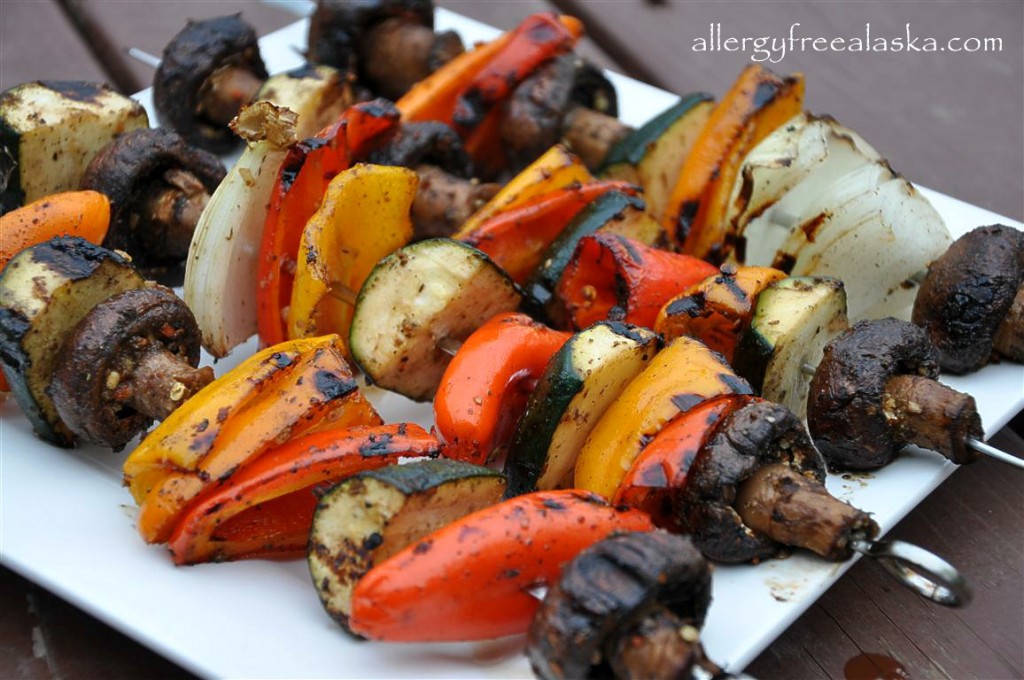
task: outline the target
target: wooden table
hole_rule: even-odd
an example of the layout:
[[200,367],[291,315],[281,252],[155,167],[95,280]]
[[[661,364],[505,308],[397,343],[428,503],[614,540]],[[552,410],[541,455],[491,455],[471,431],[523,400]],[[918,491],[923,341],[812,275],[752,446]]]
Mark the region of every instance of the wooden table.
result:
[[[1004,51],[993,53],[879,53],[791,52],[772,68],[806,73],[809,107],[814,113],[832,113],[865,136],[912,180],[1017,219],[1024,219],[1024,117],[1020,111],[1024,95],[1024,4],[1017,0],[977,2],[840,2],[804,0],[761,0],[661,2],[557,0],[553,6],[584,18],[591,37],[584,50],[598,63],[679,93],[698,89],[720,94],[752,55],[692,50],[716,23],[725,37],[787,36],[795,23],[797,36],[852,37],[862,35],[868,22],[875,36],[903,36],[906,23],[917,37],[1001,38]],[[911,678],[1024,678],[1024,475],[987,459],[959,471],[907,517],[890,535],[932,549],[967,573],[975,590],[975,602],[961,611],[932,606],[895,586],[877,565],[862,560],[746,670],[759,678],[875,677],[847,664],[869,652],[897,662]],[[156,55],[186,19],[240,11],[262,34],[294,21],[294,7],[236,0],[203,3],[145,0],[0,0],[0,90],[32,78],[108,79],[128,93],[148,85],[150,69],[125,59],[123,49],[132,45]],[[183,670],[4,568],[0,573],[0,678],[184,677]],[[510,26],[528,13],[553,7],[542,0],[444,0],[440,5],[499,26]],[[1024,456],[1024,441],[1008,427],[993,438],[998,446]]]

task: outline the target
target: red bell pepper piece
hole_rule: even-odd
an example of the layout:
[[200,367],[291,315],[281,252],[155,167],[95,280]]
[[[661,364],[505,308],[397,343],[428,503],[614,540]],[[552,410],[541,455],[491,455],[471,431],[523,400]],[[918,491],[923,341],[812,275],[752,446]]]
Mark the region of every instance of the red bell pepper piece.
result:
[[602,319],[616,320],[635,325],[653,328],[659,311],[664,304],[690,286],[718,272],[717,267],[696,258],[653,248],[631,238],[611,233],[598,233],[581,239],[558,285],[557,293],[576,328],[583,329]]
[[657,526],[678,533],[683,531],[673,504],[674,495],[685,485],[688,472],[696,456],[715,430],[717,423],[756,398],[751,396],[731,394],[709,399],[676,416],[645,446],[618,487],[613,497],[613,504],[633,507],[648,513]]
[[602,195],[615,190],[635,196],[638,187],[627,182],[606,180],[580,185],[572,185],[533,198],[517,206],[493,216],[460,239],[486,253],[519,284],[524,283],[538,265],[546,249],[581,210]]
[[584,549],[612,533],[623,531],[649,531],[655,528],[646,514],[632,509],[611,506],[598,495],[575,489],[524,494],[466,516],[418,541],[371,569],[358,583],[353,593],[350,627],[356,633],[375,640],[412,642],[480,640],[526,632],[540,602],[526,591],[534,586],[552,584],[560,575],[564,565]]
[[335,123],[325,128],[314,137],[298,143],[289,152],[281,168],[271,196],[259,252],[256,295],[258,335],[262,346],[270,346],[288,340],[284,311],[290,303],[298,250],[305,225],[319,207],[330,180],[366,155],[384,134],[398,128],[399,112],[391,103],[381,100],[357,104],[346,110]]
[[467,338],[446,369],[434,400],[436,430],[445,443],[444,456],[483,465],[497,448],[509,438],[516,423],[525,408],[528,397],[552,355],[571,337],[570,333],[553,330],[520,313],[502,313],[492,318]]
[[540,65],[560,54],[570,51],[583,33],[582,22],[572,17],[547,12],[529,16],[516,28],[491,42],[459,56],[416,85],[396,103],[405,121],[437,120],[453,126],[465,140],[465,148],[481,171],[500,169],[503,165],[503,154],[497,132],[501,102]]
[[318,495],[315,490],[337,483],[358,472],[397,463],[400,457],[421,456],[436,457],[440,449],[440,443],[418,425],[404,423],[369,427],[362,426],[319,432],[292,440],[248,464],[224,483],[213,487],[193,501],[176,525],[169,540],[169,547],[176,565],[261,557],[296,558],[305,554]]

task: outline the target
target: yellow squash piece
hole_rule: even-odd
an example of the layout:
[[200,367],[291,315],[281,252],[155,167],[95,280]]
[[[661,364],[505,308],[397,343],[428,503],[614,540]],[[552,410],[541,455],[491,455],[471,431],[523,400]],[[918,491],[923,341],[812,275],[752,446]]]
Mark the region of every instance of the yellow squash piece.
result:
[[335,333],[347,339],[354,309],[355,296],[378,261],[409,242],[413,234],[410,211],[419,183],[417,174],[407,168],[359,164],[341,173],[330,182],[320,208],[308,222],[302,236],[288,317],[288,337],[296,338]]
[[721,356],[713,352],[697,340],[687,337],[680,337],[665,347],[629,385],[604,413],[587,439],[578,457],[575,469],[574,486],[611,497],[648,440],[654,437],[669,420],[706,399],[721,394],[751,394],[750,386],[735,374]]

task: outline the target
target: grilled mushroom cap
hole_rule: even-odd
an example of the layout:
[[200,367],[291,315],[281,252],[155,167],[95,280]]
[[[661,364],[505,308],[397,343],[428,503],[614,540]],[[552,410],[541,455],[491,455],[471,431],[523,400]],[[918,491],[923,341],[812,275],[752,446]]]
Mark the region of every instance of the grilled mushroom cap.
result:
[[658,531],[619,534],[598,542],[580,554],[564,568],[559,582],[550,588],[530,627],[526,652],[535,673],[542,679],[592,677],[621,635],[647,616],[665,610],[698,628],[702,624],[711,598],[711,578],[709,566],[688,537]]
[[513,169],[525,167],[542,153],[561,140],[571,111],[580,107],[614,118],[617,114],[617,95],[614,88],[601,71],[575,54],[566,54],[555,58],[540,67],[517,87],[502,113],[500,132],[502,143]]
[[[189,23],[165,47],[161,64],[154,77],[153,96],[159,117],[192,144],[216,153],[224,153],[236,146],[238,139],[225,125],[232,116],[219,110],[213,111],[213,101],[227,101],[236,111],[248,101],[268,75],[260,54],[255,31],[236,14]],[[228,70],[241,75],[248,74],[255,85],[255,90],[237,96],[232,92],[224,92],[215,87],[215,75]]]
[[57,360],[48,393],[61,417],[71,430],[85,441],[119,449],[147,427],[154,418],[164,418],[189,397],[213,379],[212,368],[195,369],[199,362],[201,334],[190,309],[170,290],[160,286],[129,290],[109,298],[86,315],[66,341]]
[[369,154],[367,162],[376,164],[414,168],[423,164],[434,165],[451,174],[468,179],[473,175],[473,166],[471,158],[464,149],[461,138],[450,126],[438,121],[428,121],[402,124],[386,143]]
[[[1024,282],[1024,232],[1000,224],[976,228],[961,237],[932,265],[917,294],[912,317],[914,323],[924,328],[939,352],[939,361],[943,370],[957,374],[970,373],[987,364],[992,354],[994,338],[1000,330]],[[1016,325],[1021,323],[1020,317],[1014,317]],[[1024,360],[1024,356],[1017,356],[1016,360]]]
[[966,444],[968,437],[981,437],[984,431],[973,398],[938,383],[938,352],[923,329],[908,322],[889,318],[859,322],[832,341],[825,349],[823,357],[810,383],[807,416],[808,428],[816,445],[832,469],[871,470],[887,465],[907,444],[915,444],[938,451],[957,463],[971,462],[978,456]]
[[308,36],[308,58],[311,62],[325,64],[356,74],[359,80],[377,94],[396,100],[414,84],[464,50],[461,39],[452,31],[434,35],[434,2],[429,0],[320,0],[311,18]]
[[780,463],[821,484],[825,478],[824,464],[799,419],[786,406],[758,400],[734,412],[723,421],[709,441],[698,454],[689,471],[686,484],[677,498],[677,511],[683,520],[683,524],[693,532],[697,545],[708,559],[725,562],[743,562],[771,558],[779,552],[779,544],[766,534],[755,531],[745,524],[734,506],[741,483],[763,467]]
[[127,252],[139,268],[172,265],[182,261],[187,255],[196,222],[210,195],[224,178],[226,171],[218,156],[188,145],[182,137],[167,129],[144,128],[125,133],[104,147],[91,161],[84,174],[81,187],[105,193],[111,204],[110,226],[103,246]]
[[939,373],[937,352],[922,329],[904,321],[889,318],[857,323],[826,346],[823,357],[810,383],[807,413],[808,428],[818,449],[833,469],[876,469],[890,462],[907,443],[891,425],[884,400],[888,379],[900,375],[917,375],[935,379]]

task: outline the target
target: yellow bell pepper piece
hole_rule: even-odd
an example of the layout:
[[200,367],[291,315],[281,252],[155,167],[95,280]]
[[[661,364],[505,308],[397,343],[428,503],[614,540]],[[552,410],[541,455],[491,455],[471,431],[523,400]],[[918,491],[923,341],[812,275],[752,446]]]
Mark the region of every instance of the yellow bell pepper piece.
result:
[[611,497],[647,442],[657,434],[668,421],[678,414],[713,396],[732,393],[749,394],[751,389],[744,380],[736,375],[721,356],[711,351],[697,340],[680,336],[656,355],[648,366],[626,388],[601,417],[582,448],[575,467],[574,486]]
[[410,241],[413,233],[410,211],[419,183],[417,174],[407,168],[359,164],[339,174],[330,182],[320,208],[307,223],[301,239],[294,283],[287,319],[289,337],[296,338],[335,333],[347,339],[354,309],[355,297],[369,273],[380,260]]

